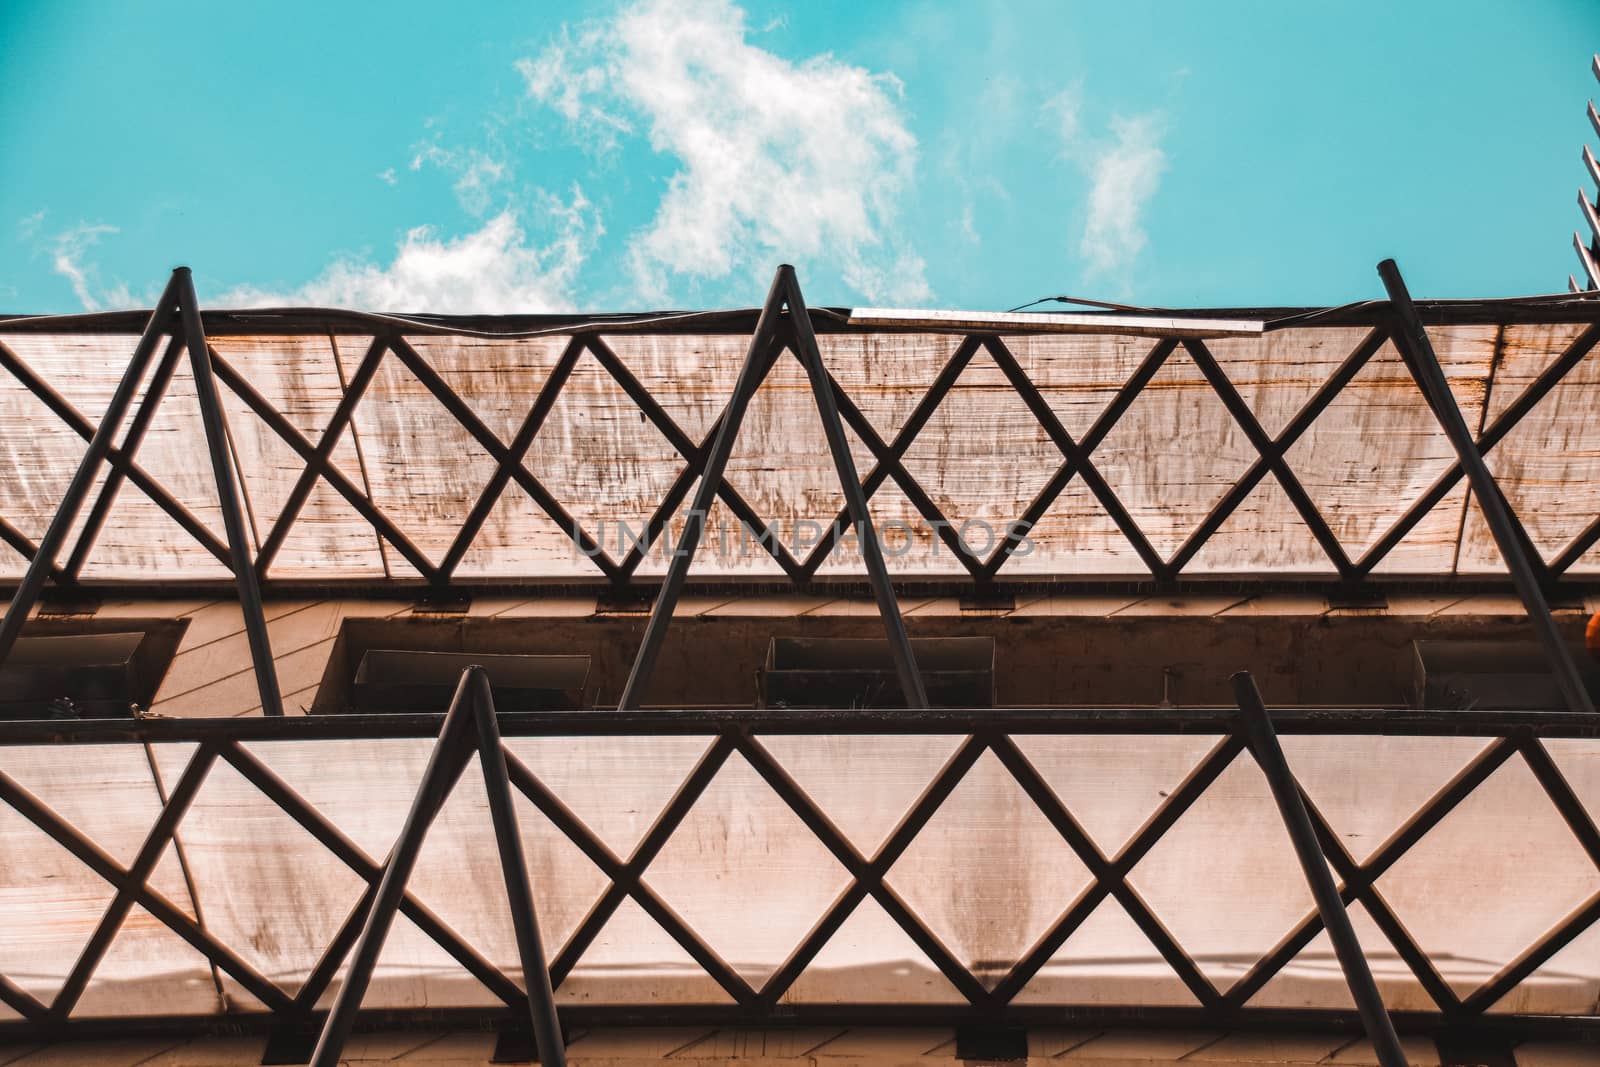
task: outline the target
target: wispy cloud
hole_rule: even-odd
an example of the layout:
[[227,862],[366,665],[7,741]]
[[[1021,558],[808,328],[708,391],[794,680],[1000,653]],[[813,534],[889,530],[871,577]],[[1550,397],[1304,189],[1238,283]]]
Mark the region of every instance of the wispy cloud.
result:
[[444,147],[435,141],[417,147],[409,164],[411,171],[420,171],[424,165],[434,165],[454,175],[453,192],[463,208],[473,215],[481,216],[489,210],[497,188],[511,177],[511,166],[507,161],[476,148],[453,149]]
[[1091,183],[1076,248],[1083,261],[1083,277],[1125,276],[1149,242],[1142,221],[1146,209],[1158,192],[1168,159],[1160,144],[1164,123],[1159,111],[1110,119],[1109,136],[1088,132],[1083,117],[1085,97],[1081,83],[1072,85],[1051,97],[1041,109],[1040,122],[1057,140],[1062,158],[1082,170]]
[[835,267],[847,285],[872,300],[919,301],[929,297],[924,264],[898,226],[898,206],[915,177],[917,142],[907,128],[898,80],[841,62],[827,53],[795,63],[750,43],[744,11],[725,0],[642,0],[608,20],[565,33],[539,55],[518,64],[531,97],[555,110],[590,147],[605,153],[640,126],[655,151],[675,156],[681,166],[671,178],[650,222],[628,238],[628,258],[635,283],[646,299],[662,300],[679,279],[696,283],[753,271],[782,256]]
[[[110,225],[81,223],[53,236],[49,245],[53,271],[67,279],[84,310],[95,311],[134,306],[138,303],[124,284],[102,288],[98,281],[96,268],[89,260],[90,250],[105,236],[119,233],[118,228]],[[42,212],[37,218],[34,229],[42,222]]]
[[1148,243],[1141,219],[1148,202],[1155,197],[1168,160],[1159,143],[1160,125],[1157,116],[1145,115],[1112,120],[1111,128],[1115,141],[1096,154],[1089,165],[1092,181],[1086,220],[1079,246],[1089,274],[1108,274],[1126,271]]
[[547,195],[539,206],[541,215],[553,225],[554,232],[543,245],[531,240],[517,211],[507,208],[487,220],[481,229],[456,238],[446,238],[427,225],[411,229],[398,245],[393,260],[384,267],[359,259],[338,259],[311,282],[286,290],[242,286],[214,299],[217,306],[329,306],[393,312],[445,310],[463,313],[501,314],[569,310],[574,307],[578,271],[603,229],[590,202],[575,187],[568,201]]

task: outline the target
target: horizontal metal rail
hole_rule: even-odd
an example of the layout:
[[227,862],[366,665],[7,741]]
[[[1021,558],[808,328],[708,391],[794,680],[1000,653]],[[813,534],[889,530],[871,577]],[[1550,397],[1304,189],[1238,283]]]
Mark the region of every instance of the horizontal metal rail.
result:
[[[683,736],[729,732],[759,734],[966,734],[990,729],[1012,734],[1225,734],[1233,731],[1236,709],[1229,707],[1172,708],[1118,707],[867,709],[679,709],[501,712],[501,732],[507,736]],[[292,716],[273,720],[253,717],[0,721],[0,746],[127,741],[159,743],[221,739],[237,741],[436,737],[442,716],[433,713]],[[1551,738],[1600,738],[1600,714],[1519,710],[1422,710],[1403,708],[1349,708],[1296,706],[1273,710],[1275,727],[1280,734],[1504,737],[1518,733]]]

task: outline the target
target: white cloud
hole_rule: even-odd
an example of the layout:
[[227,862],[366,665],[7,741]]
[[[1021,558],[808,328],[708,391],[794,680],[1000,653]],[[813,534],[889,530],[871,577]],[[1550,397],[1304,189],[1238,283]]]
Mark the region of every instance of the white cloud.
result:
[[336,261],[314,280],[288,292],[242,286],[210,302],[218,306],[329,306],[388,312],[447,311],[454,313],[506,314],[572,310],[577,274],[593,242],[604,232],[591,205],[576,187],[569,202],[546,196],[541,212],[555,223],[556,233],[542,247],[530,241],[517,212],[509,207],[487,220],[481,229],[453,239],[443,238],[426,225],[409,230],[387,267],[352,258]]
[[45,210],[41,209],[19,219],[18,224],[18,233],[20,238],[24,240],[31,240],[37,235],[43,224],[46,214]]
[[1104,274],[1127,270],[1148,242],[1140,219],[1147,204],[1156,194],[1168,160],[1158,143],[1160,124],[1155,115],[1113,119],[1111,127],[1116,142],[1098,151],[1088,164],[1092,183],[1085,224],[1079,246],[1090,274]]
[[395,169],[392,166],[382,171],[377,173],[376,177],[387,185],[394,186],[398,184],[398,180]]
[[456,175],[453,191],[458,201],[465,210],[476,216],[483,216],[490,208],[495,188],[510,177],[511,169],[507,162],[476,148],[449,149],[433,142],[417,147],[410,164],[411,171],[418,171],[426,164],[435,165]]
[[1044,107],[1044,116],[1050,123],[1054,132],[1063,144],[1069,147],[1077,143],[1081,124],[1080,117],[1082,92],[1081,85],[1074,85],[1063,90],[1047,101]]
[[609,75],[607,66],[594,62],[597,56],[608,51],[611,43],[605,29],[591,26],[574,37],[567,29],[537,57],[518,60],[515,66],[524,79],[529,96],[553,109],[578,131],[587,145],[602,155],[617,149],[620,137],[633,133],[633,124],[625,117],[599,101],[606,94]]
[[[98,292],[97,270],[85,257],[103,236],[119,233],[118,227],[102,224],[81,224],[55,235],[51,242],[50,253],[54,271],[67,279],[84,310],[95,311],[135,306],[138,302],[123,284]],[[41,212],[34,227],[43,220]]]
[[781,258],[836,267],[846,284],[871,300],[912,302],[929,299],[924,263],[897,228],[898,207],[914,178],[917,145],[901,111],[899,81],[820,55],[795,64],[748,42],[744,12],[726,0],[642,0],[613,18],[564,35],[537,57],[517,64],[532,98],[555,109],[593,147],[606,152],[633,129],[633,115],[647,131],[651,147],[680,161],[649,223],[630,237],[627,250],[635,282],[645,299],[663,300],[674,279],[713,280],[766,269]]

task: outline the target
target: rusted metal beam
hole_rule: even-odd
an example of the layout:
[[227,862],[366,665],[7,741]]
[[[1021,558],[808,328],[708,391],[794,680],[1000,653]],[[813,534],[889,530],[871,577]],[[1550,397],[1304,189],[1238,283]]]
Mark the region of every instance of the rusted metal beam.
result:
[[1352,564],[1338,539],[1284,458],[1284,448],[1267,434],[1244,399],[1205,344],[1197,339],[1183,342],[1185,347],[1233,419],[1270,470],[1342,579],[1349,580],[1352,576]]
[[[571,374],[585,347],[583,339],[575,337],[568,342],[507,449],[504,459],[497,463],[495,472],[478,497],[438,567],[441,580],[448,581],[465,555],[512,478],[515,468],[521,465]],[[575,526],[566,531],[584,551],[595,550],[604,556],[603,548],[583,540],[580,530]]]
[[207,743],[197,747],[130,867],[125,881],[118,889],[50,1005],[49,1013],[52,1018],[67,1018],[85,990],[94,970],[103,958],[135,903],[138,891],[144,889],[172,841],[179,822],[184,817],[216,758],[217,750],[215,744]]
[[943,766],[871,858],[865,857],[764,746],[736,734],[734,741],[739,751],[817,839],[849,873],[853,881],[763,986],[759,1003],[774,1006],[861,902],[870,895],[971,1005],[986,1006],[993,1002],[986,988],[885,881],[886,875],[988,748],[986,740],[971,735]]
[[887,636],[905,703],[910,708],[927,708],[928,700],[882,550],[864,496],[829,377],[793,267],[785,264],[778,269],[778,283],[782,286],[798,356],[810,379],[812,390],[837,475],[857,536],[858,545]]
[[[903,459],[980,347],[980,339],[968,336],[957,347],[896,433],[893,441],[883,450],[874,447],[874,441],[881,442],[875,433],[864,440],[873,451],[875,462],[862,483],[863,494],[869,500],[890,476],[909,494],[913,486],[920,487],[904,466]],[[849,507],[841,507],[821,539],[801,565],[806,579],[813,577],[838,544],[849,521]],[[853,404],[847,406],[841,394],[841,409],[847,416]]]
[[[1600,340],[1600,325],[1591,324],[1509,405],[1486,426],[1477,442],[1479,453],[1485,456],[1525,419],[1529,413],[1579,365],[1585,360]],[[1438,476],[1426,492],[1372,544],[1356,563],[1357,574],[1361,577],[1368,575],[1382,560],[1459,482],[1465,473],[1458,460]],[[1565,569],[1562,555],[1550,564],[1549,572],[1559,576]]]
[[1233,675],[1235,691],[1250,749],[1267,780],[1337,956],[1366,1031],[1382,1067],[1408,1067],[1409,1063],[1384,1004],[1304,805],[1298,783],[1290,769],[1272,725],[1272,721],[1248,672]]
[[36,604],[51,570],[101,466],[112,447],[115,436],[138,391],[139,384],[163,334],[173,319],[174,310],[181,297],[180,273],[175,271],[140,337],[128,366],[51,521],[0,624],[0,663],[5,662],[30,612]]
[[1554,620],[1532,560],[1527,553],[1528,538],[1503,495],[1461,413],[1395,261],[1386,259],[1377,268],[1389,294],[1397,320],[1395,341],[1429,403],[1440,426],[1454,448],[1547,657],[1570,711],[1594,712],[1594,705],[1568,648]]
[[342,986],[327,1015],[310,1061],[311,1067],[336,1067],[376,967],[377,961],[421,851],[427,831],[443,805],[466,760],[473,731],[471,702],[474,698],[469,672],[463,672],[405,821],[386,862]]
[[[1482,751],[1391,834],[1387,841],[1362,863],[1341,873],[1345,881],[1340,894],[1347,905],[1360,901],[1370,911],[1383,906],[1375,894],[1375,883],[1432,829],[1516,753],[1516,743],[1504,737]],[[1230,989],[1225,999],[1232,1007],[1241,1007],[1324,929],[1321,914],[1315,909]],[[1275,730],[1281,734],[1289,713],[1281,710],[1275,718]]]
[[[1153,574],[1175,575],[1177,569],[1164,561],[1094,464],[1087,448],[1077,443],[1000,337],[985,338],[985,344],[992,357],[1067,462],[1073,464],[1077,474]],[[985,578],[992,579],[997,567],[985,567]],[[1096,444],[1105,438],[1101,435],[1096,438]]]
[[[1053,475],[1039,491],[985,565],[985,574],[991,578],[1005,565],[1031,530],[1043,517],[1082,468],[1082,459],[1090,458],[1177,347],[1177,341],[1165,339],[1156,343],[1132,375],[1120,388],[1106,408],[1077,443],[1076,454],[1066,457]],[[1129,540],[1157,581],[1170,581],[1172,569],[1159,557],[1129,515],[1119,528]]]
[[272,982],[231,949],[219,941],[186,912],[146,883],[136,878],[116,859],[19,783],[0,770],[0,799],[71,854],[95,874],[120,891],[125,889],[132,893],[134,901],[200,953],[213,965],[236,980],[247,991],[273,1012],[293,1012],[293,1001]]
[[252,555],[233,458],[230,453],[226,423],[189,269],[181,266],[173,273],[185,343],[188,348],[194,383],[222,517],[261,706],[265,717],[282,717],[283,708],[258,579]]
[[[565,981],[618,906],[631,895],[643,905],[655,894],[642,894],[644,872],[710,784],[734,750],[734,743],[724,734],[709,747],[640,840],[623,866],[610,872],[612,883],[587,913],[552,964],[551,977],[555,988]],[[678,933],[680,943],[704,970],[728,993],[733,1002],[744,1007],[755,1003],[756,993],[734,969],[679,919],[668,928]]]
[[488,675],[480,666],[466,671],[481,767],[524,979],[539,1062],[543,1067],[565,1067],[566,1053],[538,922],[532,885],[529,878]]
[[212,352],[212,363],[219,379],[226,385],[275,433],[351,504],[355,511],[370,523],[379,536],[386,540],[426,579],[431,581],[437,569],[421,550],[412,542],[360,487],[356,486],[330,459],[319,459],[314,445],[237,371],[221,355]]
[[[128,458],[120,448],[114,446],[106,452],[105,460],[111,469],[122,471],[130,482],[143,492],[182,529],[223,566],[230,566],[228,547],[142,467]],[[89,443],[95,435],[98,425],[86,417],[4,345],[0,343],[0,363],[70,429]]]
[[[139,410],[135,413],[120,451],[132,463],[177,369],[183,350],[181,335],[175,334],[169,341],[166,352],[147,386]],[[110,469],[65,567],[65,573],[75,581],[81,572],[116,499],[127,473],[127,466],[118,464]]]
[[[221,748],[221,757],[341,862],[368,883],[368,887],[327,946],[294,998],[297,1006],[302,1012],[310,1012],[333,979],[359,934],[383,872],[383,864],[373,859],[323,814],[237,741],[229,741]],[[495,996],[508,1006],[515,1005],[522,994],[514,982],[409,892],[400,900],[400,911]]]
[[[645,417],[687,462],[647,522],[642,542],[628,553],[620,568],[622,581],[630,579],[701,471],[721,423],[720,415],[698,446],[600,336],[587,338],[589,351],[634,402]],[[733,515],[754,532],[758,541],[792,580],[798,581],[802,578],[800,566],[765,521],[724,477],[717,494]],[[777,351],[767,353],[768,366],[777,359]]]
[[329,420],[313,453],[305,457],[306,465],[288,495],[258,553],[256,565],[258,575],[264,579],[317,481],[329,468],[332,455],[343,433],[353,418],[354,410],[375,376],[387,348],[382,337],[375,337],[344,389],[339,402]]
[[[630,897],[684,949],[686,953],[737,1001],[750,995],[749,987],[733,967],[713,949],[639,876],[641,872],[612,852],[555,793],[512,753],[505,752],[511,783],[613,882],[612,894],[619,891]],[[552,978],[557,984],[569,974],[575,958],[564,948],[562,961],[552,968]],[[702,770],[695,780],[710,783],[710,775]],[[691,793],[695,800],[703,793],[703,788]],[[713,765],[721,767],[720,754]],[[680,814],[670,823],[675,827]]]
[[775,343],[784,295],[782,271],[774,280],[729,401],[720,422],[665,577],[655,599],[647,627],[622,694],[617,710],[638,708],[701,539],[709,511],[715,499],[748,405],[771,366],[768,348]]

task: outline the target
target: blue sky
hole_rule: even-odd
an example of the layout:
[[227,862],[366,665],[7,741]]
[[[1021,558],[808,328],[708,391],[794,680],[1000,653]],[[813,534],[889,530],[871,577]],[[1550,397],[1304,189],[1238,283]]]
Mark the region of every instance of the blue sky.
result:
[[1394,255],[1419,296],[1486,296],[1561,291],[1570,272],[1587,98],[1599,92],[1588,65],[1600,42],[1600,5],[1591,0],[1371,3],[788,3],[674,0],[568,5],[521,3],[89,3],[12,1],[0,6],[0,310],[47,312],[148,303],[173,264],[191,264],[204,302],[352,304],[389,310],[492,311],[748,305],[759,301],[776,263],[795,261],[811,303],[1003,308],[1055,293],[1169,306],[1338,303],[1382,294],[1373,265]]

